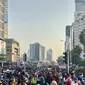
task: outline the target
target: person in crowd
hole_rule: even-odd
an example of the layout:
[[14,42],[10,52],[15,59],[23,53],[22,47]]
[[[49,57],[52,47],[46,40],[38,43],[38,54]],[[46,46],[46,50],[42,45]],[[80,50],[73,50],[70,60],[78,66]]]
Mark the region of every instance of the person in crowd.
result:
[[67,80],[66,78],[67,85],[71,85],[72,83],[71,75],[69,73]]
[[45,78],[46,83],[48,83],[50,85],[52,81],[52,79],[49,73],[49,71],[47,75],[46,76],[46,80]]
[[37,80],[35,76],[35,75],[34,73],[31,79],[31,83],[32,85],[36,85],[37,84]]
[[0,85],[2,85],[2,82],[0,80]]
[[78,80],[80,81],[82,85],[85,85],[85,83],[83,79],[83,74],[82,74],[78,76]]
[[53,78],[51,84],[49,85],[58,85],[55,78]]

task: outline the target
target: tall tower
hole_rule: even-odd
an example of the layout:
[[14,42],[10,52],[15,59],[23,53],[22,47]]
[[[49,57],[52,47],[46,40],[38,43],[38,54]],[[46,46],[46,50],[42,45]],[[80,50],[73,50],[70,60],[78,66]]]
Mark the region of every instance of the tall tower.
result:
[[47,61],[52,61],[52,49],[49,49],[47,52]]
[[70,25],[67,25],[65,31],[65,51],[67,51],[68,47],[68,45],[70,42],[69,43],[70,39],[71,35],[70,37],[71,33],[70,35],[71,27]]
[[75,0],[75,18],[74,16],[75,20],[76,21],[83,15],[85,15],[85,0]]
[[3,39],[4,37],[4,0],[0,0],[0,38]]
[[40,44],[41,43],[35,42],[37,43],[30,44],[30,60],[33,61],[44,61],[45,55],[45,47]]
[[8,0],[4,0],[4,39],[8,38]]

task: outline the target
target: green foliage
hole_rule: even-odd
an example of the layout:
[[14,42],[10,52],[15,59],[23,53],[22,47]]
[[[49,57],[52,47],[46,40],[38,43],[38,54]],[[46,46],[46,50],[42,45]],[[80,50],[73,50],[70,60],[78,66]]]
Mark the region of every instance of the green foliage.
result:
[[71,54],[72,58],[72,63],[78,65],[80,61],[80,54],[82,50],[79,46],[77,46],[72,50]]
[[63,61],[63,56],[59,56],[57,61],[59,62],[57,63],[62,63]]
[[81,59],[79,65],[81,66],[85,66],[85,59]]
[[84,79],[85,77],[85,67],[80,68],[75,70],[75,75],[78,76],[83,73]]
[[83,29],[83,30],[79,36],[79,37],[81,44],[85,46],[85,29]]

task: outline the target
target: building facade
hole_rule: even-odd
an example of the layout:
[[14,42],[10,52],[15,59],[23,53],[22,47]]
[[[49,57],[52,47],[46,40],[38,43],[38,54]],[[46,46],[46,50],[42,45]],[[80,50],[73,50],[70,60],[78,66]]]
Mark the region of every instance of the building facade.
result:
[[15,62],[19,61],[20,53],[20,49],[19,42],[15,41],[17,40],[11,39],[5,39],[6,43],[6,51],[7,61]]
[[52,49],[49,49],[47,52],[47,61],[52,61]]
[[85,0],[75,0],[75,17],[74,15],[75,21],[79,19],[79,17],[82,17],[80,16],[85,15]]
[[41,53],[40,60],[40,61],[44,61],[45,59],[45,47],[41,45],[40,50],[41,48],[40,52],[41,50],[40,55]]
[[75,21],[72,25],[74,35],[73,39],[74,37],[74,46],[80,45],[81,43],[80,42],[79,35],[81,34],[81,30],[82,32],[84,28],[85,30],[85,15],[82,16],[78,19],[80,20]]
[[30,48],[27,53],[27,61],[30,61]]
[[[71,26],[69,25],[67,25],[65,31],[65,51],[69,50],[68,49],[68,43],[70,46],[70,37],[71,33],[70,35],[71,31]],[[70,49],[70,48],[69,47],[69,49]]]
[[6,61],[6,42],[2,39],[0,37],[0,61]]
[[4,39],[4,0],[0,0],[0,38]]
[[3,39],[8,37],[8,0],[0,0],[0,38],[2,38]]
[[43,61],[45,56],[45,48],[38,43],[33,43],[35,44],[30,44],[30,51],[29,49],[30,53],[29,52],[30,55],[30,60],[33,61]]
[[[5,1],[7,0],[0,0],[0,60],[3,61],[6,59],[6,43],[4,39],[5,37],[4,38],[5,34],[4,23],[5,18],[4,20],[5,16],[5,6],[9,4],[7,3],[6,5]],[[8,32],[8,28],[6,31]],[[7,17],[8,19],[8,16]],[[8,34],[7,33],[7,35],[8,35]]]
[[74,37],[73,26],[71,26],[70,31],[70,51],[72,51],[74,47]]
[[4,37],[5,39],[8,38],[8,0],[4,0]]
[[75,47],[79,45],[82,47],[82,46],[80,42],[79,36],[81,32],[81,30],[82,32],[84,28],[85,30],[85,0],[75,0],[75,10],[74,21],[71,26],[70,37],[70,41],[71,45],[70,46],[71,50]]

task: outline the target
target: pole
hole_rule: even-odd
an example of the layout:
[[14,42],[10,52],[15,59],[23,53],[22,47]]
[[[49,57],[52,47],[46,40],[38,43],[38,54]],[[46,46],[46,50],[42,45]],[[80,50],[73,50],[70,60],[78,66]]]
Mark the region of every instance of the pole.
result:
[[69,49],[67,52],[67,65],[68,75],[69,73]]
[[70,43],[68,43],[68,47],[67,54],[67,65],[68,75],[69,73],[69,63],[70,53],[70,49],[69,51],[70,47]]

